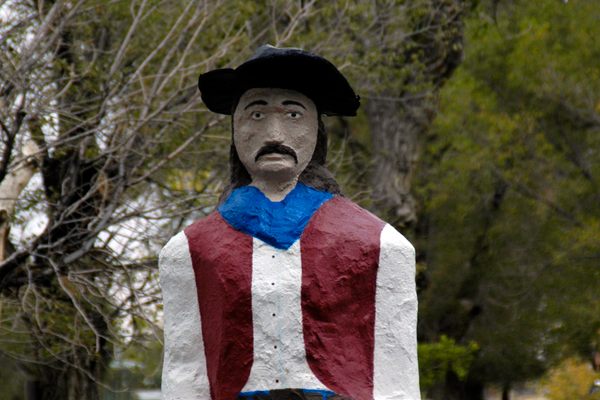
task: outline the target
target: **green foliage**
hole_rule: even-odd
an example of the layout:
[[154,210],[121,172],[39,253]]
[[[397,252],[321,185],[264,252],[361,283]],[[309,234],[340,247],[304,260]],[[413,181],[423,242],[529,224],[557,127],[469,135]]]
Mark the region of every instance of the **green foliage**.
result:
[[428,343],[419,343],[418,348],[420,382],[421,390],[426,390],[437,384],[443,383],[448,373],[452,372],[461,380],[466,379],[470,367],[474,359],[479,347],[474,341],[465,346],[459,345],[452,339],[442,334],[438,342]]
[[587,354],[598,344],[600,273],[598,268],[600,227],[600,114],[600,77],[597,66],[598,47],[594,39],[600,32],[597,23],[600,11],[593,2],[544,0],[539,2],[501,2],[495,20],[488,14],[487,3],[481,5],[466,22],[465,61],[441,92],[439,116],[425,142],[423,163],[419,167],[418,188],[425,233],[417,246],[426,249],[424,263],[427,286],[421,295],[420,333],[425,338],[445,333],[460,343],[473,340],[481,347],[471,369],[471,379],[503,385],[537,377],[568,354]]

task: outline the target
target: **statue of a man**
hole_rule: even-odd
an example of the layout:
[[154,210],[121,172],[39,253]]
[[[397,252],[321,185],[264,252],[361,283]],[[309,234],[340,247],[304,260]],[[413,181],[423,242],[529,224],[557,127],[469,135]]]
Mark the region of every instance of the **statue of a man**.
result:
[[162,393],[165,400],[304,399],[419,400],[416,331],[417,303],[414,278],[415,268],[414,247],[394,228],[342,196],[335,180],[325,167],[327,140],[320,115],[355,116],[360,100],[338,69],[324,58],[302,50],[262,46],[252,58],[235,69],[217,69],[199,76],[199,86],[203,100],[211,111],[232,116],[231,183],[216,210],[172,238],[160,254],[160,280],[163,291],[165,346]]

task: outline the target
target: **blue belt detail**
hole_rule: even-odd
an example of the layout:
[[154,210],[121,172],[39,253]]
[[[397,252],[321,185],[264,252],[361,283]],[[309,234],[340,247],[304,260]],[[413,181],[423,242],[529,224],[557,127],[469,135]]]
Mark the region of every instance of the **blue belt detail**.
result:
[[310,393],[321,394],[322,396],[322,400],[326,400],[330,397],[334,395],[335,395],[335,393],[331,391],[318,389],[303,389],[301,390],[305,393]]
[[253,397],[259,395],[269,395],[269,392],[271,391],[265,390],[261,391],[257,391],[243,392],[239,393],[238,397]]
[[[316,389],[295,389],[305,393],[315,394],[319,394],[322,396],[322,400],[326,400],[336,394],[333,392],[328,390]],[[255,396],[262,395],[267,396],[271,392],[268,390],[258,390],[260,391],[255,391],[243,392],[239,393],[238,397],[246,398],[250,398]]]

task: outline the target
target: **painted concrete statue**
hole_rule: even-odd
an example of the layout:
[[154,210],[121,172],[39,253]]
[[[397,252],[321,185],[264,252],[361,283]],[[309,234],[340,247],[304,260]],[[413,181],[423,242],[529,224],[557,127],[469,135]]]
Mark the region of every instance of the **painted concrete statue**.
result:
[[360,100],[338,69],[326,59],[302,50],[262,46],[252,58],[235,69],[219,69],[200,75],[199,83],[202,99],[211,111],[232,116],[231,181],[216,210],[172,238],[160,254],[160,279],[164,295],[165,347],[162,387],[164,400],[302,399],[419,400],[416,331],[417,303],[414,279],[415,268],[414,247],[394,228],[341,195],[337,183],[325,167],[327,140],[320,115],[355,116]]

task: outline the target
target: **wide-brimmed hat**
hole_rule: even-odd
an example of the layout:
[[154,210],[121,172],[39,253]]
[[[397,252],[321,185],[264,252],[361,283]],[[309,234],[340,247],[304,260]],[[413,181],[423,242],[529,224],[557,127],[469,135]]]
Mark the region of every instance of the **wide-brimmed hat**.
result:
[[319,112],[326,115],[355,116],[360,105],[359,98],[355,93],[344,76],[333,64],[321,56],[296,48],[280,48],[267,45],[260,47],[250,59],[234,69],[229,68],[213,70],[199,76],[198,84],[202,99],[206,105],[211,111],[222,114],[230,115],[242,94],[250,88],[278,88],[295,90],[309,97],[316,105]]

